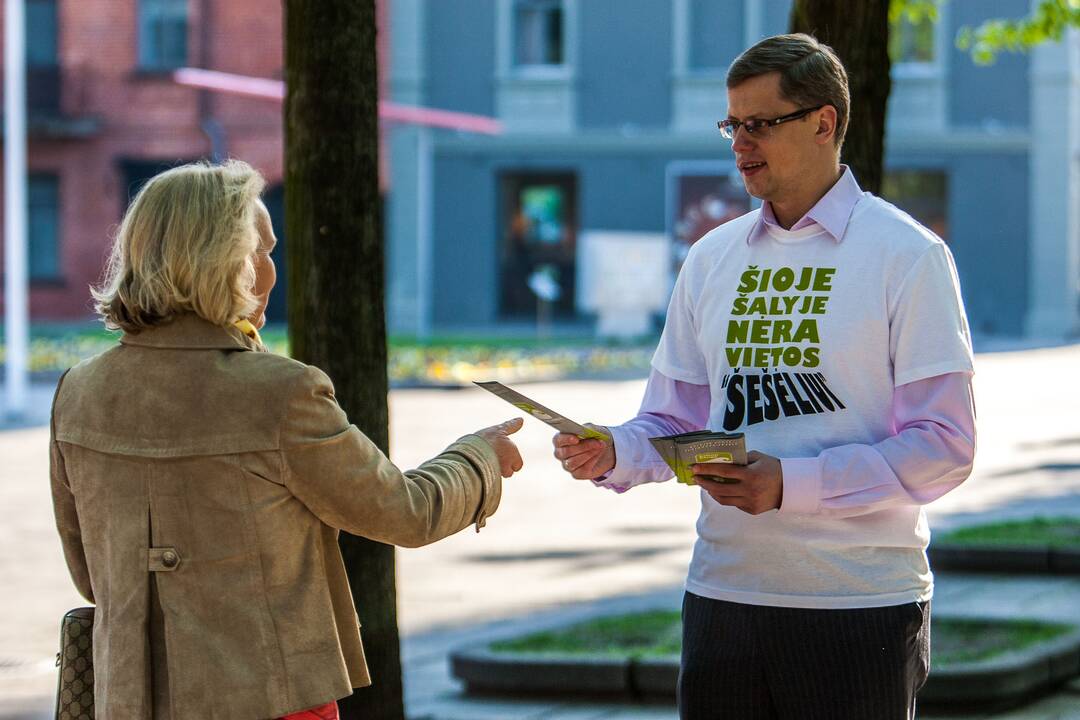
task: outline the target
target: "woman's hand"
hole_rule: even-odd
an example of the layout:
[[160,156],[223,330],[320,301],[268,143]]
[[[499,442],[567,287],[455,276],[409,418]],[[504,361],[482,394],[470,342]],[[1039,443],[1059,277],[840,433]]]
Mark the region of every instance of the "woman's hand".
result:
[[489,443],[497,455],[502,477],[509,478],[513,473],[522,469],[523,463],[519,450],[509,436],[522,428],[523,418],[515,418],[497,425],[482,429],[474,433]]

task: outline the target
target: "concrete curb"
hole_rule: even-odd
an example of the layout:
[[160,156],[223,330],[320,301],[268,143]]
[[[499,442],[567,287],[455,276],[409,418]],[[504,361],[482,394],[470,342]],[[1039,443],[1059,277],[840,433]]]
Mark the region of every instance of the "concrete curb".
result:
[[[463,682],[467,693],[537,696],[597,695],[637,700],[674,697],[680,662],[677,656],[639,660],[627,658],[545,655],[492,652],[487,644],[462,648],[450,654],[451,675]],[[1080,630],[1075,630],[1062,637],[984,661],[933,668],[926,684],[919,693],[919,704],[938,708],[1002,708],[1017,704],[1049,690],[1080,673]]]
[[939,670],[932,670],[930,677],[919,695],[920,702],[939,707],[1007,706],[1019,702],[1048,690],[1080,673],[1080,629],[1059,638],[977,663],[958,663]]
[[585,657],[578,655],[539,655],[493,652],[485,644],[450,653],[451,675],[465,683],[468,692],[495,693],[553,694],[627,695],[631,693],[630,674],[631,660],[627,658]]
[[1080,575],[1080,550],[1040,547],[981,546],[973,545],[931,545],[927,552],[931,567],[935,570],[948,570],[974,572]]

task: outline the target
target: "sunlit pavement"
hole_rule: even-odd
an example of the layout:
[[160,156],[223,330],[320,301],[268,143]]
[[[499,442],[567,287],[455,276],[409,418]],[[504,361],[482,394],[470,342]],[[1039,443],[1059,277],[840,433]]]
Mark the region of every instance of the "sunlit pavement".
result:
[[[699,500],[696,491],[674,483],[647,486],[619,496],[565,476],[550,456],[550,431],[531,419],[517,436],[527,467],[505,485],[502,507],[479,535],[470,529],[435,546],[399,552],[399,600],[410,716],[445,720],[495,718],[672,718],[674,710],[660,706],[600,705],[576,702],[514,702],[464,698],[446,673],[445,652],[456,644],[600,613],[676,604],[692,541]],[[1080,344],[1058,348],[978,355],[976,385],[979,421],[979,455],[972,480],[930,507],[933,528],[985,519],[1041,513],[1080,515],[1080,385],[1072,375],[1080,364]],[[61,613],[82,603],[70,586],[53,526],[47,480],[47,426],[0,431],[0,572],[5,588],[0,597],[0,719],[50,717],[55,680],[52,664]],[[401,467],[412,467],[463,434],[514,415],[513,409],[480,389],[402,390],[391,393],[392,457]],[[941,576],[934,610],[1068,617],[1080,624],[1080,580],[999,579],[987,576]],[[615,423],[635,412],[644,383],[640,381],[547,382],[523,387],[524,392],[577,420]],[[1080,718],[1080,687],[1075,687],[1022,710],[993,718]],[[48,388],[37,388],[34,401],[48,403]]]

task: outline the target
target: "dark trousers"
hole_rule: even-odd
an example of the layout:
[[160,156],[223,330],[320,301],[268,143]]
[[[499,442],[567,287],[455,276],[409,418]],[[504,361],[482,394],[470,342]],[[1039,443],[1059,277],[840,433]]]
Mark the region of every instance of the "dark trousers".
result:
[[930,603],[909,603],[897,606],[844,610],[802,609],[747,605],[703,598],[688,592],[684,596],[682,660],[678,683],[680,720],[909,720],[915,717],[915,695],[925,682],[929,670]]

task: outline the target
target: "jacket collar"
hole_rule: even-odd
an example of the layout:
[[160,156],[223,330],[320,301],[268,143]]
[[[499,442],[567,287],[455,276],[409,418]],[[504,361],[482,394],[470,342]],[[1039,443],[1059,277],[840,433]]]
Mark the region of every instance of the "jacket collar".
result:
[[160,349],[224,350],[260,350],[258,343],[233,326],[224,327],[213,324],[194,314],[189,313],[178,316],[164,324],[147,329],[135,334],[125,332],[120,339],[121,344]]

